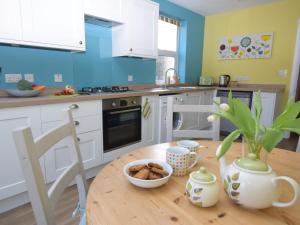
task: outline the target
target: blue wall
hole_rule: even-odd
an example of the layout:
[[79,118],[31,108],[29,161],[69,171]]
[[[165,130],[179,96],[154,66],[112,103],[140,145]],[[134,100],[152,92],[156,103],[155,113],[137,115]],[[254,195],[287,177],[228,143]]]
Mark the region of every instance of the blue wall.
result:
[[[0,70],[0,88],[7,88],[14,87],[16,84],[8,84],[4,82],[4,74],[9,73],[19,73],[24,74],[29,73],[33,73],[35,77],[35,83],[51,86],[63,86],[66,84],[71,84],[78,88],[85,86],[99,86],[119,84],[154,84],[156,68],[155,60],[147,60],[132,58],[112,58],[112,52],[111,29],[91,24],[86,24],[86,52],[80,53],[74,53],[63,51],[33,48],[23,47],[16,47],[0,45],[0,65],[2,72]],[[182,82],[191,82],[195,83],[198,81],[202,64],[202,57],[204,26],[204,17],[173,4],[165,0],[156,0],[160,5],[160,9],[161,13],[174,17],[182,21],[182,25],[180,33],[180,44],[179,55],[180,61],[179,68],[179,72]],[[63,83],[55,83],[53,77],[55,73],[63,73]],[[128,73],[134,75],[134,82],[128,82],[127,80]]]

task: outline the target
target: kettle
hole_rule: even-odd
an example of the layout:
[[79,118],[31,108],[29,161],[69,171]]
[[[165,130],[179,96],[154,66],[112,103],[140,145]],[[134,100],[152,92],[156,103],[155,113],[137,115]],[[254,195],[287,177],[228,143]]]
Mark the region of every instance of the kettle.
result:
[[229,84],[230,80],[230,76],[228,75],[220,75],[219,78],[219,86],[222,87],[227,87]]

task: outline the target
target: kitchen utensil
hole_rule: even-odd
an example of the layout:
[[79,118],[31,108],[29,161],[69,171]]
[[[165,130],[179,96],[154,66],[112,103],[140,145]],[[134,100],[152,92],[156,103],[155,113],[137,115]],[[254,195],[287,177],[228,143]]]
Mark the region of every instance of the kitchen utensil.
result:
[[186,185],[186,195],[192,203],[200,207],[208,207],[212,206],[216,204],[219,198],[219,187],[216,181],[216,176],[213,174],[207,171],[206,167],[201,167],[200,170],[192,172],[189,177],[189,179]]
[[[258,159],[254,153],[249,153],[247,157],[236,159],[231,165],[226,165],[224,156],[220,158],[220,171],[223,182],[224,188],[231,200],[238,204],[248,208],[259,209],[267,208],[272,206],[279,207],[287,207],[296,203],[300,191],[298,183],[290,177],[284,176],[277,176],[270,166]],[[293,190],[293,195],[292,200],[285,202],[279,202],[279,191],[278,182],[279,180],[288,182]],[[220,144],[217,151],[221,148]]]
[[220,75],[219,78],[219,86],[222,87],[227,87],[229,84],[230,80],[230,76],[228,75]]
[[209,76],[204,77],[202,76],[201,76],[199,81],[199,85],[202,86],[212,86],[213,84],[213,78]]
[[[187,174],[188,170],[195,166],[197,164],[198,160],[198,156],[196,152],[190,152],[190,150],[186,148],[182,147],[169,147],[166,152],[166,159],[168,164],[172,166],[173,170],[173,174],[176,176],[183,176]],[[191,157],[193,156],[194,160],[191,164]]]
[[[159,160],[153,159],[141,159],[143,160],[139,160],[133,161],[129,163],[124,166],[123,171],[124,175],[125,175],[129,182],[136,186],[144,188],[155,188],[163,185],[166,183],[167,183],[173,172],[173,170],[171,166],[165,162]],[[129,174],[129,167],[136,165],[146,164],[151,163],[149,162],[156,163],[162,166],[164,170],[168,172],[168,175],[160,179],[152,180],[144,180],[132,177]]]
[[7,94],[13,97],[21,97],[19,98],[26,97],[35,97],[39,95],[40,93],[41,95],[42,90],[23,90],[11,89],[7,89],[5,90]]

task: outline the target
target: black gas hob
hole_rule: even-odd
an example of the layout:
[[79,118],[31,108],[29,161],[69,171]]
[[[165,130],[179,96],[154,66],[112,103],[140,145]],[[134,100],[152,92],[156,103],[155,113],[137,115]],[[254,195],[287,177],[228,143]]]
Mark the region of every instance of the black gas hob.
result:
[[126,92],[130,91],[129,87],[125,86],[104,86],[102,87],[84,87],[80,90],[78,90],[78,94],[85,95],[95,94],[100,93],[119,93]]

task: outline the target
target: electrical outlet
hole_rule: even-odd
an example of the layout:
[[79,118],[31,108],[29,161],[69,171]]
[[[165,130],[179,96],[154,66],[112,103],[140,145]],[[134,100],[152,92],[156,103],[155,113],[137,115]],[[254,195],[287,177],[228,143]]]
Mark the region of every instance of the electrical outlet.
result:
[[279,77],[286,77],[288,72],[288,70],[286,69],[280,69],[280,71],[279,69],[277,73]]
[[22,79],[22,75],[20,74],[5,74],[5,82],[8,83],[16,83],[20,80]]
[[128,81],[133,81],[134,78],[133,75],[128,75]]
[[54,74],[54,82],[63,82],[63,79],[62,74]]
[[236,77],[235,75],[235,80],[238,81],[246,81],[250,80],[249,77],[250,76],[241,75],[237,75]]
[[34,82],[34,75],[32,74],[24,74],[24,79],[30,82]]

